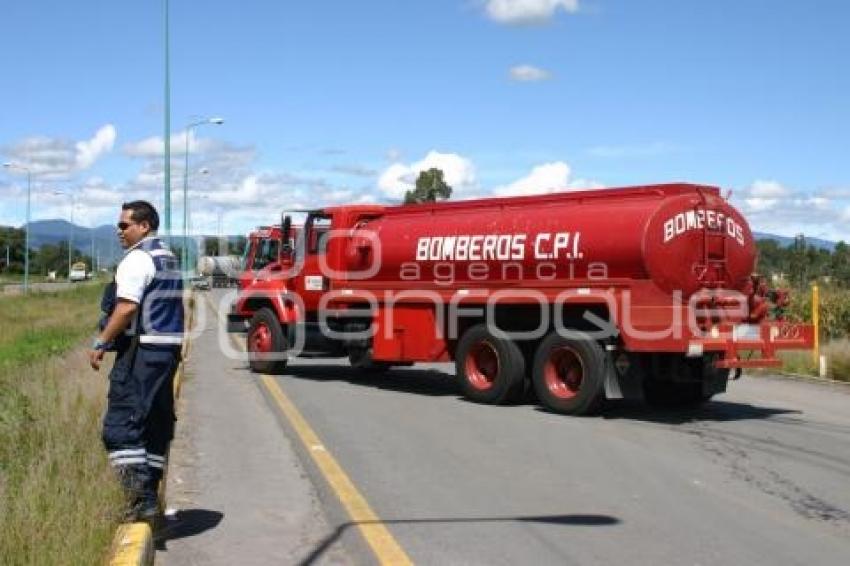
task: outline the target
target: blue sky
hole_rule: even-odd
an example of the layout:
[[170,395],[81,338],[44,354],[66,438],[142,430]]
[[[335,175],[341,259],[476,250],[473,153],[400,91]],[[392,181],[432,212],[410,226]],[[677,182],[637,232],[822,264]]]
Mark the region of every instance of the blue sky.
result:
[[[193,116],[222,116],[225,124],[199,127],[191,138],[190,192],[195,230],[211,232],[220,211],[229,230],[246,231],[253,225],[275,221],[281,208],[397,199],[422,167],[443,167],[459,198],[686,180],[732,188],[734,201],[758,231],[850,239],[850,172],[847,167],[850,124],[849,3],[841,1],[551,0],[195,1],[171,0],[172,143],[175,229],[180,229],[184,128]],[[81,204],[75,215],[85,224],[113,222],[119,202],[140,197],[162,204],[163,66],[163,0],[33,0],[6,4],[0,28],[0,160],[29,165],[34,172],[34,218],[68,217],[68,199],[52,191],[73,192]],[[22,224],[25,178],[0,171],[0,224]]]

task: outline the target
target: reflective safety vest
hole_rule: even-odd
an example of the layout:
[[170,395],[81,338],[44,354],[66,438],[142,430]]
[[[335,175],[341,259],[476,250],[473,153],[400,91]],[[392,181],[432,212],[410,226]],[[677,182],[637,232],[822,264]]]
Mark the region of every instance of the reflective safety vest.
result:
[[158,237],[143,239],[134,249],[143,251],[151,257],[156,269],[155,277],[146,288],[141,298],[138,322],[136,330],[139,336],[139,342],[144,344],[173,346],[182,344],[184,325],[183,292],[183,280],[178,261],[171,251]]

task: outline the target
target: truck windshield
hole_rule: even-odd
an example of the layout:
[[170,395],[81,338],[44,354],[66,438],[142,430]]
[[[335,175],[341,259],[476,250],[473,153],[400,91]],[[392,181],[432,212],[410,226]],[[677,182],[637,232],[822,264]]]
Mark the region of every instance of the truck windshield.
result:
[[253,242],[250,239],[245,246],[242,255],[240,259],[240,265],[242,269],[246,269],[248,265],[249,258],[251,250],[254,246]]
[[258,270],[263,268],[270,264],[270,263],[278,261],[279,249],[279,240],[271,238],[266,238],[259,242],[254,258],[253,269]]

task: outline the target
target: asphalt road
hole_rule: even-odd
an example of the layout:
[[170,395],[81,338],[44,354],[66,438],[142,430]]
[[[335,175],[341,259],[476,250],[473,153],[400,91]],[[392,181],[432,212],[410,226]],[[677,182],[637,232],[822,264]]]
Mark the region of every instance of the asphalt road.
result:
[[[661,412],[633,403],[615,403],[599,417],[574,418],[548,413],[531,403],[499,408],[466,402],[457,393],[450,364],[437,364],[395,370],[377,377],[351,371],[342,360],[296,360],[276,379],[410,558],[418,564],[847,564],[850,549],[850,388],[764,377],[745,377],[704,408],[685,412]],[[269,418],[278,411],[258,394],[260,387],[242,363],[228,360],[213,347],[215,331],[203,334],[192,360],[198,388],[214,390],[222,383],[239,383],[243,393],[205,394],[203,414],[239,413],[223,426],[248,449],[253,442],[278,455],[277,466],[266,467],[243,458],[232,474],[243,473],[253,488],[253,505],[283,497],[302,501],[293,512],[309,519],[293,548],[267,548],[276,528],[281,541],[292,533],[285,511],[256,538],[235,520],[226,520],[182,544],[202,547],[211,540],[240,540],[239,548],[229,555],[224,544],[212,554],[212,563],[375,562],[322,476],[285,420]],[[196,501],[212,497],[204,491],[235,489],[234,479],[220,482],[195,482]],[[202,434],[209,421],[194,419],[195,434]],[[278,561],[243,560],[253,556],[279,556]],[[203,457],[203,467],[219,465]]]

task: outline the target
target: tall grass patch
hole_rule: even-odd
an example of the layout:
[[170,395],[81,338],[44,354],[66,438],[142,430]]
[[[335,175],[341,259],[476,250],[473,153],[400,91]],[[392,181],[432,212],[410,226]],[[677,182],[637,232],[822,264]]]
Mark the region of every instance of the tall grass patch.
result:
[[93,334],[98,314],[99,286],[85,285],[65,292],[0,298],[0,564],[102,564],[111,541],[121,507],[122,496],[109,468],[100,441],[100,423],[107,389],[106,370],[96,373],[88,368],[83,340]]
[[[822,289],[820,297],[819,310],[821,345],[820,354],[827,357],[827,377],[837,380],[850,382],[850,290],[827,286]],[[780,354],[783,364],[783,369],[790,372],[811,375],[819,375],[819,368],[810,351],[787,351]],[[794,292],[792,296],[792,300],[788,313],[790,320],[810,322],[812,318],[812,299],[811,292]]]

